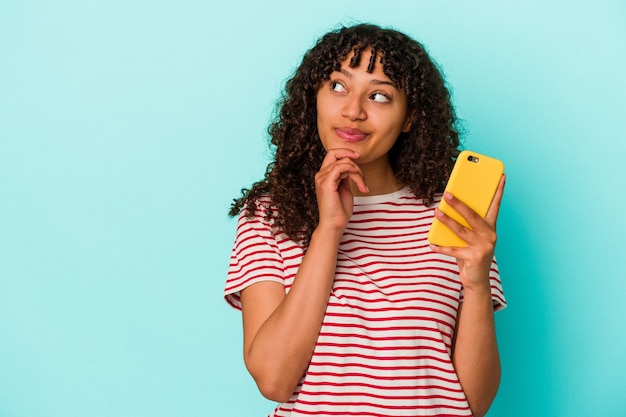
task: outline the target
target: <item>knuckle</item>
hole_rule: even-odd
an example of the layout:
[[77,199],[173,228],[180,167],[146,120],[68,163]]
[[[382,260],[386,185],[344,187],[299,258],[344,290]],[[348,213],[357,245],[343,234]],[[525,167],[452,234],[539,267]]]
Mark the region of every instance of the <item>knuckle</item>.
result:
[[466,216],[468,220],[473,221],[477,221],[478,219],[482,219],[476,212],[472,210],[468,210]]
[[462,225],[457,223],[454,223],[454,226],[456,230],[457,235],[459,235],[459,237],[465,236],[471,231]]

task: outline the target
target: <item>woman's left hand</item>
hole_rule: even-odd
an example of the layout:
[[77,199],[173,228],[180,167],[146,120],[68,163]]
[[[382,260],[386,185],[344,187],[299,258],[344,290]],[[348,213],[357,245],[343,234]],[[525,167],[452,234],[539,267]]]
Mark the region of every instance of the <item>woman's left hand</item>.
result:
[[478,214],[460,200],[447,192],[443,197],[447,203],[463,217],[470,227],[470,229],[458,223],[437,208],[434,215],[460,238],[468,244],[463,247],[446,247],[431,245],[432,251],[451,256],[456,258],[460,273],[460,278],[465,291],[484,290],[489,290],[490,285],[489,278],[489,272],[494,253],[497,238],[496,229],[496,224],[505,184],[506,178],[503,174],[485,219],[481,218]]

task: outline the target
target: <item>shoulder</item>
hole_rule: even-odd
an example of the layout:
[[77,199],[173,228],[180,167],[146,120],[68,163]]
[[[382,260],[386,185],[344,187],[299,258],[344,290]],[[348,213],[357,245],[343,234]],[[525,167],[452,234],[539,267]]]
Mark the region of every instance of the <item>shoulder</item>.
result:
[[278,242],[290,239],[277,224],[278,209],[272,200],[268,195],[262,195],[246,202],[239,214],[237,225],[237,236],[244,234],[251,233],[257,234]]
[[262,195],[262,196],[253,198],[245,202],[238,216],[238,220],[239,224],[250,221],[260,221],[268,224],[273,223],[272,218],[274,218],[276,213],[276,207],[273,203],[269,195]]

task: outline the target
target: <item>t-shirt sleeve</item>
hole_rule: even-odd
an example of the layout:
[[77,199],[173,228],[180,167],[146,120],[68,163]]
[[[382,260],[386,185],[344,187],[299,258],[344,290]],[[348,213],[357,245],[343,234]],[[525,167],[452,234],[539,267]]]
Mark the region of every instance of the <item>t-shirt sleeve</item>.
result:
[[264,218],[263,210],[258,209],[253,218],[248,218],[243,211],[239,217],[234,245],[231,255],[224,295],[226,301],[235,308],[241,309],[240,291],[255,283],[263,281],[275,281],[284,285],[284,272],[283,261],[275,238],[272,233],[271,226]]
[[[491,294],[494,310],[494,311],[498,311],[503,309],[507,306],[502,285],[500,278],[499,270],[496,258],[494,257],[492,261],[489,274],[490,274],[490,278]],[[461,303],[463,300],[463,291],[461,294]]]
[[496,258],[494,257],[491,264],[490,273],[490,278],[491,292],[494,309],[494,311],[498,311],[503,309],[507,306],[502,285],[500,278],[499,270]]

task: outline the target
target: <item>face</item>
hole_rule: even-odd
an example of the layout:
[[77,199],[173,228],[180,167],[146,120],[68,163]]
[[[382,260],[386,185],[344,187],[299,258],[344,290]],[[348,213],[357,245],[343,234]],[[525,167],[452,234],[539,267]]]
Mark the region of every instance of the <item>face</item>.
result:
[[351,56],[341,63],[341,70],[332,72],[329,80],[324,82],[317,94],[317,125],[320,138],[325,149],[346,148],[353,150],[360,154],[360,158],[356,161],[362,168],[368,166],[389,167],[388,153],[401,132],[410,130],[410,121],[407,113],[407,99],[405,93],[401,90],[384,74],[379,56],[372,72],[367,72],[371,50],[365,50],[362,54],[359,66],[354,68],[348,66]]

